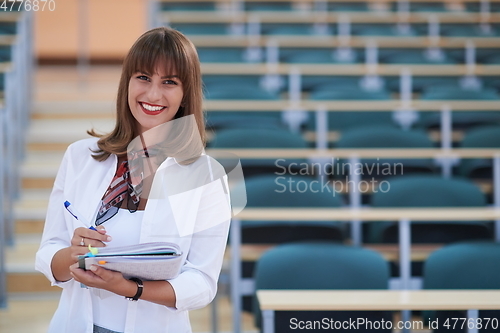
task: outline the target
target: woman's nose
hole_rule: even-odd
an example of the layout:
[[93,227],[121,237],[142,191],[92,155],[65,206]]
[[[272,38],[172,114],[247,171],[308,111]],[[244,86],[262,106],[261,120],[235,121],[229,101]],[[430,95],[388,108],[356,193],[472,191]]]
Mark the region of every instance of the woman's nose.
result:
[[154,103],[152,102],[157,102],[161,99],[161,95],[162,96],[160,87],[154,84],[151,84],[149,88],[147,94],[149,101],[149,102]]

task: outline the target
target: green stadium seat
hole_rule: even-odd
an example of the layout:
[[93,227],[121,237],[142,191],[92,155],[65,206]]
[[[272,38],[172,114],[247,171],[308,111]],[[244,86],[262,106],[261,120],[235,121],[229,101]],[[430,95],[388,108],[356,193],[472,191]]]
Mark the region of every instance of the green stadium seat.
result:
[[[246,179],[247,208],[284,208],[288,207],[319,208],[333,208],[342,206],[342,200],[340,195],[335,195],[330,191],[321,191],[321,185],[313,177],[287,174],[279,175],[259,175]],[[278,244],[295,241],[312,240],[344,241],[344,223],[333,220],[329,221],[242,221],[242,243]]]
[[255,1],[248,1],[244,3],[245,7],[245,11],[285,11],[292,10],[293,8],[291,2],[279,1],[280,2],[267,1],[263,1],[259,2]]
[[[343,131],[340,139],[336,142],[335,147],[343,149],[358,148],[433,148],[433,144],[425,132],[418,131],[414,130],[410,131],[406,131],[400,128],[384,125],[371,125],[355,127]],[[434,163],[431,159],[381,159],[362,159],[360,162],[369,166],[363,170],[364,178],[370,178],[380,179],[389,177],[405,175],[411,173],[431,173],[435,171]],[[384,168],[371,168],[371,166],[385,166],[387,162],[391,167],[390,175]],[[340,176],[344,177],[347,175],[341,174]],[[382,173],[377,175],[376,171]],[[347,161],[341,160],[341,163]]]
[[455,63],[453,59],[445,54],[444,58],[440,60],[431,60],[426,57],[424,50],[418,49],[413,50],[401,49],[402,50],[395,51],[390,54],[386,55],[380,54],[379,58],[381,63],[394,64],[451,64]]
[[[273,128],[239,128],[235,129],[229,129],[217,131],[209,146],[211,148],[239,148],[243,149],[252,148],[267,149],[265,148],[282,149],[293,149],[308,148],[307,144],[300,134],[290,132],[290,130]],[[242,164],[243,170],[246,177],[259,174],[268,174],[282,171],[281,167],[277,167],[275,159],[243,159]],[[296,165],[298,168],[302,163],[306,163],[306,159],[288,159],[283,162],[282,166]]]
[[216,9],[215,2],[176,2],[172,2],[161,2],[161,11],[202,11],[200,10],[212,11]]
[[[389,265],[380,254],[374,251],[362,248],[328,243],[297,243],[278,246],[264,253],[257,263],[255,271],[255,284],[256,290],[271,289],[311,289],[326,290],[330,289],[339,290],[387,289],[389,276]],[[382,311],[336,311],[277,311],[275,315],[275,327],[290,327],[290,318],[298,318],[309,321],[320,320],[324,318],[331,318],[340,322],[349,321],[349,318],[365,318],[371,321],[392,321],[392,316],[390,312]],[[257,328],[261,325],[259,306],[257,300],[254,304],[254,317]],[[367,333],[382,332],[390,332],[390,330],[366,329],[362,331]]]
[[226,24],[218,23],[176,23],[171,26],[180,31],[184,34],[189,35],[228,35],[228,28]]
[[262,33],[265,35],[311,35],[314,33],[311,24],[287,24],[271,23],[267,23],[262,25]]
[[[390,190],[385,192],[379,191],[373,194],[371,198],[371,205],[376,208],[395,207],[413,208],[436,207],[486,207],[486,198],[478,186],[468,180],[456,178],[447,179],[437,175],[406,175],[387,179],[390,183]],[[472,221],[420,221],[411,223],[411,235],[413,243],[448,243],[475,239],[492,240],[492,230],[487,223]],[[398,241],[398,224],[394,222],[376,222],[367,224],[365,238],[368,242],[383,243],[394,243]]]
[[493,89],[486,88],[481,90],[472,90],[458,89],[452,86],[447,86],[437,87],[437,86],[430,89],[424,89],[421,98],[423,100],[499,100],[500,96],[498,92]]
[[[466,133],[460,144],[460,148],[500,148],[500,116],[497,115],[497,126],[491,126],[479,127],[472,129]],[[491,179],[493,178],[492,167],[492,159],[463,159],[460,164],[457,172],[462,176],[470,178],[482,178]]]
[[239,48],[198,48],[198,52],[199,58],[202,63],[241,63],[245,61],[243,57],[244,51]]
[[[447,290],[452,289],[457,290],[496,289],[500,289],[500,267],[497,262],[500,262],[500,243],[479,242],[475,243],[469,243],[455,244],[444,247],[432,253],[427,259],[424,266],[423,289],[432,289]],[[453,323],[453,318],[462,318],[467,317],[465,311],[425,311],[422,317],[439,323],[438,328],[432,331],[436,333],[449,332],[466,332],[465,328],[459,328],[459,324],[453,330],[453,326],[445,327],[446,321]],[[496,321],[500,320],[500,311],[496,310],[480,310],[478,318],[491,318],[490,322]],[[488,328],[484,325],[477,331],[483,333],[496,333],[498,328],[492,328],[491,323]]]
[[348,61],[348,62],[338,60],[333,55],[333,51],[330,49],[310,50],[312,49],[304,49],[291,54],[285,58],[284,57],[284,62],[289,63],[308,63],[312,64],[321,63],[355,63],[360,61],[360,54],[353,49],[354,57],[352,62]]
[[348,85],[340,86],[336,84],[330,85],[325,85],[318,87],[312,91],[311,90],[310,97],[311,100],[386,100],[391,99],[390,95],[387,91],[383,90],[379,91],[366,91],[362,89],[359,85]]
[[338,12],[351,12],[368,11],[369,9],[368,4],[365,2],[354,2],[346,1],[344,2],[329,2],[327,7],[329,11]]

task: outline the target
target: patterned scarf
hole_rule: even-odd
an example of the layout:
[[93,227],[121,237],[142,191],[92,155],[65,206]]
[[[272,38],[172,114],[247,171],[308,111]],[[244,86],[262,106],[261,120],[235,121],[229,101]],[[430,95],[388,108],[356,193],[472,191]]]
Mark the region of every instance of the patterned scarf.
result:
[[112,181],[109,187],[104,195],[97,215],[95,224],[98,226],[116,215],[124,200],[128,198],[127,203],[127,209],[132,213],[137,210],[142,190],[142,181],[137,186],[133,186],[130,176],[129,164],[127,160],[119,165]]

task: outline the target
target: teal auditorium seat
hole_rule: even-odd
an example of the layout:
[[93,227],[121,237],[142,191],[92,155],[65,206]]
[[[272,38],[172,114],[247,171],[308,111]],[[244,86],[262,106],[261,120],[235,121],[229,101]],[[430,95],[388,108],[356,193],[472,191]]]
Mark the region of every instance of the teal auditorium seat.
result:
[[490,88],[495,90],[499,92],[500,94],[500,77],[490,77],[492,78],[487,77],[483,79],[486,88]]
[[[257,149],[299,149],[308,148],[307,144],[300,134],[293,133],[286,129],[272,128],[240,128],[236,129],[228,129],[217,131],[209,146],[211,148],[234,148],[249,149],[253,148]],[[245,178],[258,174],[271,174],[275,172],[281,172],[283,168],[277,167],[275,159],[242,159],[242,166]],[[287,159],[279,165],[287,167],[291,165],[293,170],[295,165],[300,170],[301,168],[300,163],[306,163],[306,159]]]
[[[222,100],[235,100],[239,99],[246,100],[275,100],[279,99],[279,95],[262,90],[259,86],[260,76],[219,75],[221,76],[212,75],[203,77],[206,91],[205,93],[207,100],[213,99]],[[282,119],[281,112],[277,111],[269,111],[265,112],[259,111],[222,111],[212,110],[207,113],[207,126],[212,129],[217,130],[227,128],[239,128],[243,127],[252,128],[280,128],[284,126]]]
[[284,58],[283,56],[283,61],[287,63],[305,63],[309,64],[326,63],[355,63],[359,62],[360,58],[359,52],[353,50],[354,57],[353,57],[352,61],[346,61],[340,60],[334,57],[332,49],[301,49],[303,50],[298,50],[294,53],[290,54]]
[[215,10],[215,2],[187,2],[189,3],[178,1],[180,2],[175,1],[171,2],[161,2],[161,11],[199,11],[204,10],[211,11]]
[[312,24],[296,24],[274,23],[267,23],[263,24],[261,28],[264,35],[312,35],[313,33]]
[[[247,208],[284,208],[289,207],[300,208],[334,208],[343,206],[341,196],[333,193],[331,189],[325,191],[319,182],[311,176],[305,176],[286,174],[281,174],[281,169],[279,174],[261,175],[247,178],[245,184],[247,195]],[[276,244],[302,240],[317,240],[340,241],[345,240],[343,222],[335,221],[333,217],[331,221],[242,221],[242,243]]]
[[[457,37],[480,37],[485,35],[478,24],[446,24],[441,26],[441,32],[442,36]],[[498,32],[495,28],[487,35],[490,36],[498,36]]]
[[197,48],[199,58],[202,63],[240,63],[244,62],[243,53],[245,52],[239,48]]
[[[256,88],[259,84],[260,77],[256,75],[203,75],[202,79],[205,87],[210,88],[211,86],[215,86],[224,84],[231,85],[254,85]],[[219,49],[208,49],[211,50],[221,50]]]
[[[388,126],[381,126],[367,125],[352,128],[344,131],[334,147],[343,149],[356,148],[433,148],[433,143],[425,132],[416,130],[406,131],[400,128]],[[434,165],[432,159],[362,159],[361,163],[368,166],[364,168],[362,178],[375,179],[381,179],[393,176],[399,176],[414,173],[431,173],[435,171]],[[342,172],[343,169],[348,172],[349,168],[339,168]],[[340,163],[346,163],[346,160],[341,160]],[[390,164],[390,170],[385,167]],[[340,176],[344,177],[348,175],[340,174]]]
[[[359,290],[374,289],[387,289],[389,276],[389,265],[379,253],[364,248],[318,242],[320,243],[298,243],[281,245],[270,250],[263,254],[257,263],[254,277],[256,290],[275,289]],[[354,318],[364,318],[371,321],[392,320],[391,312],[349,311],[276,311],[275,316],[275,332],[279,333],[295,331],[290,327],[292,317],[304,321],[321,321],[323,317],[342,322]],[[254,316],[257,328],[261,326],[261,316],[257,301],[254,304]],[[361,332],[378,332],[391,330],[375,330],[362,327]],[[322,328],[306,330],[309,332],[323,332]]]
[[291,2],[286,1],[279,1],[275,2],[271,1],[246,1],[244,5],[246,11],[284,11],[293,10]]
[[[382,127],[398,127],[399,125],[394,122],[392,111],[376,111],[372,112],[370,111],[364,112],[342,111],[328,112],[328,121],[327,128],[331,131],[347,131],[362,126],[372,125]],[[309,116],[304,129],[310,131],[316,131],[316,118],[313,112]],[[336,145],[333,142],[332,145]]]
[[205,95],[207,99],[220,100],[279,100],[279,95],[261,89],[257,84],[257,86],[250,84],[233,82],[235,83],[228,82],[228,83],[213,85],[207,88]]
[[[500,148],[500,123],[496,126],[488,126],[475,128],[465,133],[464,137],[460,144],[460,148]],[[493,164],[491,159],[462,159],[459,166],[458,171],[461,176],[472,178],[482,178],[493,179],[492,168]]]
[[[16,24],[15,22],[0,22],[0,35],[14,35],[17,33],[17,29]],[[1,18],[1,14],[0,16]]]
[[387,51],[380,54],[379,58],[381,63],[394,64],[429,64],[427,65],[436,64],[452,64],[456,62],[445,53],[443,59],[437,59],[437,60],[426,58],[425,50],[419,49],[412,50],[404,49],[399,50],[395,50],[389,53]]
[[484,58],[482,61],[483,64],[490,64],[488,65],[500,64],[500,56],[497,52],[497,54],[493,54]]
[[228,29],[226,24],[218,23],[176,23],[171,26],[180,31],[184,34],[189,35],[224,35],[228,34]]
[[[313,87],[309,97],[313,100],[389,100],[391,97],[388,91],[384,90],[372,92],[366,91],[359,87],[359,82],[360,78],[352,77],[354,78],[334,78],[321,84],[321,81],[314,83],[311,79],[309,84]],[[328,129],[341,131],[356,127],[365,125],[390,126],[396,126],[392,117],[392,111],[381,111],[373,112],[369,111],[363,112],[336,111],[328,113]],[[306,129],[312,130],[316,130],[316,121],[314,113],[310,113],[306,125]]]
[[494,89],[488,88],[484,88],[480,90],[474,90],[462,89],[459,85],[457,80],[455,84],[445,85],[441,84],[435,86],[431,85],[425,88],[422,94],[421,99],[426,100],[495,100],[500,99],[500,94]]
[[[478,64],[490,64],[488,63],[495,64],[492,62],[499,53],[497,49],[489,48],[477,48],[475,51],[476,54],[475,61]],[[464,48],[458,49],[447,49],[447,54],[452,58],[458,63],[466,63],[466,52]],[[480,76],[481,81],[490,77],[488,76]],[[459,79],[458,77],[455,79]]]
[[330,85],[325,84],[314,89],[310,94],[310,99],[313,100],[387,100],[392,99],[390,95],[387,91],[383,90],[379,91],[366,91],[361,88],[358,84],[352,85],[340,85],[336,84]]
[[353,87],[349,89],[354,89],[358,87],[361,77],[353,76],[325,76],[307,75],[302,76],[302,90],[309,92],[325,90],[347,89],[350,87]]
[[[409,2],[410,11],[415,12],[445,12],[446,8],[443,2],[441,1],[437,1],[417,2],[413,2]],[[397,11],[398,7],[397,2],[393,2],[392,7],[393,11]]]
[[[500,243],[478,242],[476,243],[463,243],[450,245],[442,248],[432,253],[426,260],[424,265],[423,288],[428,289],[500,289]],[[453,324],[453,320],[448,318],[461,318],[467,317],[465,311],[444,311],[430,312],[423,312],[423,318],[430,318],[431,321],[438,319],[439,327],[432,332],[436,333],[445,332],[466,332],[465,329],[459,329],[460,325],[453,329],[453,325],[450,327],[443,326],[447,319],[449,323]],[[500,311],[496,310],[492,311],[488,311],[480,310],[478,318],[491,318],[489,322],[489,329],[484,329],[485,325],[478,331],[482,333],[498,332],[498,327],[494,330],[491,325],[493,320],[500,321]],[[487,324],[485,319],[482,324]]]
[[348,11],[346,12],[368,11],[369,9],[368,4],[363,2],[354,2],[347,1],[343,2],[328,2],[328,7],[327,7],[329,11],[338,12]]
[[[448,77],[424,76],[413,76],[412,79],[412,91],[416,93],[420,93],[426,88],[432,85],[434,86],[447,85],[457,84],[458,78],[454,77]],[[396,77],[385,77],[387,82],[387,87],[391,92],[400,93],[400,76]]]
[[12,59],[12,50],[10,46],[0,46],[0,62],[4,62],[11,61]]
[[[394,24],[356,24],[352,26],[352,35],[357,36],[395,36],[399,35],[397,28]],[[415,36],[417,32],[415,29],[411,29],[409,36]]]
[[218,111],[214,110],[206,113],[206,126],[207,128],[215,131],[228,129],[249,128],[273,129],[284,130],[288,129],[287,125],[284,124],[280,112],[272,111]]
[[[467,2],[465,3],[467,11],[474,12],[479,12],[480,10],[480,3],[471,2]],[[493,12],[500,12],[500,3],[490,2],[490,11]]]
[[[447,179],[437,175],[409,175],[389,178],[390,190],[385,192],[379,191],[373,194],[371,198],[371,205],[376,208],[389,207],[421,208],[428,207],[486,207],[486,197],[476,185],[469,180],[456,178]],[[411,227],[412,243],[448,243],[467,240],[482,239],[492,239],[492,231],[488,224],[475,221],[426,221],[422,222],[412,222]],[[394,222],[367,223],[365,238],[370,242],[381,243],[393,243],[398,241],[398,224]]]
[[[420,99],[427,100],[500,100],[500,95],[494,88],[484,88],[481,90],[465,90],[459,87],[457,82],[455,85],[430,86],[423,91]],[[452,113],[452,125],[454,129],[467,129],[482,125],[500,122],[500,102],[498,111],[457,111]],[[419,121],[419,126],[426,128],[435,128],[440,126],[440,114],[433,112],[425,112]]]
[[[269,174],[250,177],[245,177],[245,188],[247,195],[247,208],[321,207],[341,207],[342,203],[340,196],[334,196],[332,192],[322,191],[319,183],[314,183],[314,178],[306,176]],[[332,242],[339,242],[344,240],[344,224],[333,220],[329,221],[241,221],[241,243],[260,244],[278,244],[295,241],[301,241],[322,240]],[[242,265],[242,277],[252,277],[255,263],[244,261]],[[243,297],[243,310],[252,311],[252,297]],[[281,173],[281,169],[276,170]]]

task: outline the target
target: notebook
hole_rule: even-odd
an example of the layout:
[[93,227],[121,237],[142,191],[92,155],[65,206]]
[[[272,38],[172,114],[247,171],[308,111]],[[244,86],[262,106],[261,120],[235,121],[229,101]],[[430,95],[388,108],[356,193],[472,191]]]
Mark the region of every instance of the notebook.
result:
[[90,253],[79,257],[79,267],[86,270],[90,269],[91,265],[97,265],[115,271],[121,272],[125,278],[136,277],[145,280],[167,280],[175,278],[180,272],[182,261],[182,253],[176,244],[164,242],[153,242],[121,247],[109,248],[98,248],[98,253],[94,255]]

